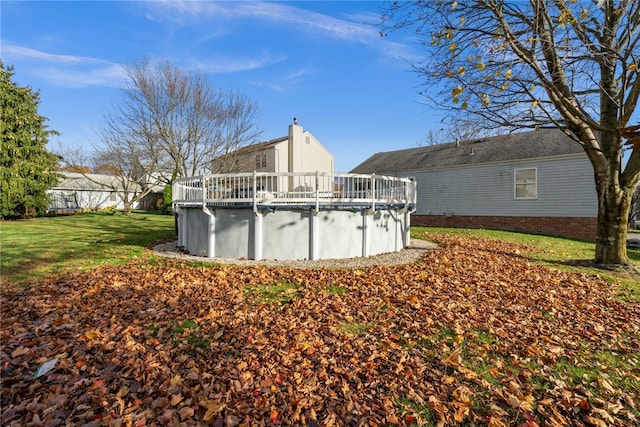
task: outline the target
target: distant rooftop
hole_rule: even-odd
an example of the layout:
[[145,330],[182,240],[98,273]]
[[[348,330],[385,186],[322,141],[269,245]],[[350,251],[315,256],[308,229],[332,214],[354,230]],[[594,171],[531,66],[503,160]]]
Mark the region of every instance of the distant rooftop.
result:
[[[94,174],[86,174],[74,172],[61,172],[62,179],[52,188],[59,190],[65,190],[72,191],[76,190],[91,191],[109,191],[109,189],[117,189],[122,190],[122,184],[120,178],[112,175]],[[132,190],[136,191],[140,191],[139,185],[133,183]]]
[[583,148],[561,131],[556,129],[541,129],[538,130],[470,140],[378,153],[374,154],[351,171],[353,173],[384,173],[391,174],[399,172],[437,168],[536,158],[585,153]]
[[256,143],[241,147],[235,152],[238,154],[246,154],[257,151],[261,151],[272,146],[284,141],[286,141],[290,138],[288,136],[284,136],[265,141]]

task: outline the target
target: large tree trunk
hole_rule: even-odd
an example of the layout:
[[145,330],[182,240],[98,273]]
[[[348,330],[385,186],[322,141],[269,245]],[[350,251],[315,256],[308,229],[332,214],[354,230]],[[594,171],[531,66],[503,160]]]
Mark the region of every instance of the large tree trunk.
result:
[[599,264],[629,264],[626,247],[628,215],[632,193],[631,189],[622,188],[611,175],[606,179],[599,178],[596,173],[596,188],[598,195],[598,218],[595,257],[595,262]]

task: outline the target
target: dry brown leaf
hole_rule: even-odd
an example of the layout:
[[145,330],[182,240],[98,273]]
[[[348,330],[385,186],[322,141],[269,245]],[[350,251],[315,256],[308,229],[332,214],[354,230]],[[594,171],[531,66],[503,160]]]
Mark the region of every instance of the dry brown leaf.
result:
[[[439,425],[459,423],[501,425],[570,425],[578,417],[586,423],[586,416],[609,424],[635,425],[639,397],[620,388],[613,379],[622,376],[633,385],[638,377],[631,369],[640,346],[640,306],[620,299],[614,286],[595,276],[577,275],[534,264],[526,258],[532,248],[490,240],[431,234],[441,248],[425,254],[424,262],[401,266],[378,266],[355,271],[221,266],[201,267],[168,260],[166,264],[133,263],[115,267],[103,267],[37,283],[27,289],[2,292],[0,341],[1,425],[86,425],[168,425],[206,423],[221,426],[273,424],[294,425],[372,425],[401,424],[414,417],[416,424],[426,422],[415,408],[426,405]],[[561,359],[593,369],[591,355],[611,351],[624,362],[592,385],[559,369]],[[254,296],[267,286],[280,283],[296,284],[296,292],[282,291],[287,302],[256,305]],[[58,358],[55,369],[35,380],[32,375],[39,365]]]

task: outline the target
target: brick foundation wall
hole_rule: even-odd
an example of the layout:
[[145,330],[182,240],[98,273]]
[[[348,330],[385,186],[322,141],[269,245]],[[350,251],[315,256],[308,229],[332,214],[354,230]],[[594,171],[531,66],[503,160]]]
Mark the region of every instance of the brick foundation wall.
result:
[[524,217],[502,216],[469,216],[423,215],[411,214],[411,225],[460,228],[480,228],[522,232],[563,237],[591,241],[595,241],[597,233],[597,223],[596,218],[558,217]]

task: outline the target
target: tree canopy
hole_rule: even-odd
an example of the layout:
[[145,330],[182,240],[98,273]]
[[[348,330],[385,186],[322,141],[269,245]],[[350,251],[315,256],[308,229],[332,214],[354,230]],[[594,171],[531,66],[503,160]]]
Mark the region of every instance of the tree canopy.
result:
[[56,171],[57,157],[46,150],[49,136],[57,132],[47,129],[46,118],[38,114],[39,92],[33,90],[29,87],[22,87],[13,81],[14,72],[12,67],[6,67],[0,61],[0,137],[1,141],[0,156],[0,218],[11,218],[32,216],[48,207],[49,200],[45,190],[57,183],[58,177]]
[[101,140],[111,142],[111,147],[101,151],[100,156],[104,161],[116,147],[120,151],[136,151],[137,167],[144,169],[161,170],[171,176],[183,177],[201,173],[211,167],[212,160],[226,155],[249,143],[255,142],[260,133],[255,123],[258,112],[257,104],[242,94],[232,90],[221,90],[213,86],[201,72],[183,70],[167,62],[150,64],[143,60],[125,68],[129,84],[124,90],[124,98],[114,114],[107,116]]
[[423,77],[423,95],[430,106],[455,112],[456,119],[474,117],[477,126],[498,131],[553,127],[561,129],[583,147],[592,165],[598,198],[598,234],[596,242],[596,261],[607,264],[628,262],[625,248],[627,221],[630,199],[640,178],[640,145],[624,142],[625,129],[639,120],[636,110],[640,89],[638,76],[640,44],[640,2],[632,0],[543,0],[515,1],[495,0],[393,2],[383,17],[385,31],[411,30],[425,51],[424,60],[413,62],[413,69]]

